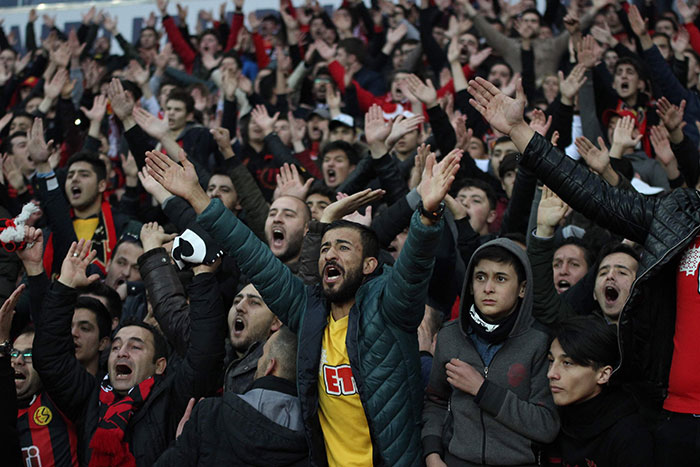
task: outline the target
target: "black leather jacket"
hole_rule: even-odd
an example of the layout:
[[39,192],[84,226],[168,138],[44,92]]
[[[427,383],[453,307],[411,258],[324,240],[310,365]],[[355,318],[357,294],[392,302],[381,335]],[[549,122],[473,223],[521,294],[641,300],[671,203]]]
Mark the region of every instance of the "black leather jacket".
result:
[[618,375],[628,381],[640,381],[643,392],[656,407],[665,399],[672,354],[676,307],[676,272],[679,256],[700,231],[700,192],[694,189],[678,189],[661,197],[648,197],[635,192],[625,191],[612,187],[596,175],[582,167],[548,142],[544,137],[535,134],[521,158],[521,164],[535,171],[538,177],[570,206],[603,227],[642,245],[644,249],[638,273],[627,302],[620,316],[618,333],[622,359]]

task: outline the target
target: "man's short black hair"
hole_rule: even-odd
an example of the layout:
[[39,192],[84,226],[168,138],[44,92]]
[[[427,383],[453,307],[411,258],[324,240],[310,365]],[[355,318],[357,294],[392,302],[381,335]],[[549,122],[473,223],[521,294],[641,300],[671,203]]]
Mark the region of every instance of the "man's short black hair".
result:
[[[656,29],[659,22],[666,21],[671,22],[672,26],[674,32],[678,32],[678,22],[672,18],[668,16],[661,16],[655,21],[654,25],[654,29]],[[669,12],[673,13],[675,17],[675,13],[669,10]]]
[[167,97],[166,102],[172,100],[176,100],[184,103],[185,105],[186,113],[193,113],[195,108],[194,105],[194,100],[191,95],[184,90],[180,88],[176,88],[171,90]]
[[139,237],[137,237],[132,233],[128,232],[124,232],[116,244],[112,254],[112,258],[116,257],[117,252],[120,246],[126,243],[138,246],[139,248],[143,248],[142,244]]
[[324,184],[322,180],[315,180],[307,193],[306,198],[313,194],[318,194],[325,197],[329,199],[332,204],[336,199],[336,191],[329,187]]
[[542,23],[542,18],[543,20],[541,13],[535,8],[527,8],[518,16],[521,18],[527,14],[535,14],[538,18],[541,25]]
[[112,319],[121,319],[122,309],[122,302],[118,293],[112,288],[100,281],[96,281],[88,286],[80,290],[80,294],[88,294],[103,297],[107,302],[107,309]]
[[359,63],[364,63],[366,52],[366,48],[364,44],[361,39],[353,37],[342,39],[338,44],[338,48],[343,48],[348,55],[355,55]]
[[82,150],[72,155],[68,160],[66,166],[69,172],[72,164],[79,162],[86,162],[92,167],[97,176],[98,182],[106,179],[107,173],[105,163],[101,160],[97,154],[89,151]]
[[296,363],[298,339],[296,335],[286,326],[282,326],[269,338],[272,339],[269,349],[269,358],[273,358],[279,363],[279,377],[292,382],[296,382]]
[[598,267],[605,257],[615,253],[623,253],[628,255],[634,259],[638,264],[640,260],[640,256],[636,250],[632,247],[624,243],[617,242],[613,242],[606,245],[602,248],[599,254],[598,259]]
[[588,268],[590,268],[594,265],[595,261],[595,257],[588,244],[582,239],[575,236],[570,236],[564,238],[559,242],[555,245],[554,253],[560,248],[567,245],[573,245],[578,247],[582,249],[586,263]]
[[4,154],[13,154],[12,143],[13,139],[17,137],[28,137],[27,133],[23,131],[16,131],[3,140],[2,144],[0,147],[0,151]]
[[87,309],[92,312],[95,316],[99,331],[99,339],[110,336],[112,328],[112,319],[109,312],[102,302],[92,297],[84,296],[79,296],[74,307],[76,310],[82,308]]
[[360,233],[363,255],[363,259],[371,257],[377,258],[380,250],[378,237],[372,229],[361,224],[342,219],[332,222],[326,229],[324,234],[334,229],[345,228],[352,229]]
[[[481,260],[489,260],[500,264],[504,264],[513,266],[517,276],[518,283],[521,283],[527,279],[525,268],[520,259],[516,257],[516,255],[504,247],[497,245],[491,245],[480,249],[475,252],[471,259],[472,267],[472,273]],[[471,282],[471,277],[469,279]]]
[[592,367],[596,370],[610,364],[614,369],[620,360],[616,329],[615,325],[607,324],[603,318],[592,315],[574,317],[564,321],[555,328],[554,336],[559,342],[566,355],[576,363],[583,366]]
[[125,327],[132,326],[137,326],[147,330],[153,335],[154,343],[154,350],[155,350],[153,362],[155,363],[159,358],[168,358],[168,348],[166,339],[158,329],[151,325],[134,317],[126,319],[120,325],[116,332]]
[[222,42],[221,37],[217,30],[212,28],[208,28],[203,31],[199,34],[198,39],[200,40],[206,35],[210,35],[214,36],[219,44],[219,45],[223,46]]
[[347,157],[349,161],[350,165],[356,165],[359,161],[359,156],[352,145],[346,141],[338,140],[339,141],[328,142],[322,149],[319,158],[322,162],[327,153],[331,151],[339,150],[344,152]]
[[623,56],[618,59],[615,65],[613,71],[613,75],[615,74],[619,66],[627,64],[632,66],[634,68],[640,79],[645,79],[646,75],[640,61],[633,57],[629,56]]
[[141,98],[143,94],[140,87],[134,82],[129,80],[121,79],[121,83],[125,91],[129,91],[133,96],[134,102],[138,102]]
[[471,178],[467,178],[459,181],[459,183],[453,186],[452,193],[453,191],[455,197],[462,189],[472,187],[482,190],[486,195],[489,204],[490,210],[495,210],[497,206],[497,195],[493,187],[487,182],[479,179]]
[[499,166],[499,172],[498,170],[499,179],[502,180],[509,171],[516,171],[518,167],[518,155],[514,153],[510,153],[505,156],[501,162]]

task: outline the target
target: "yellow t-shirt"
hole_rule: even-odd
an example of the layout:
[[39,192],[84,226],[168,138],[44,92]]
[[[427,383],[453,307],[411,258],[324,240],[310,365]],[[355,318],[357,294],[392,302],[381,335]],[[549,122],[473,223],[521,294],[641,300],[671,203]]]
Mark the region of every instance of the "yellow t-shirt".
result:
[[321,360],[319,367],[319,419],[323,433],[329,466],[372,466],[372,445],[367,421],[350,365],[346,344],[346,337],[348,326],[348,317],[335,321],[331,315],[323,336]]
[[85,219],[81,219],[77,218],[73,220],[73,226],[78,240],[84,239],[85,240],[91,240],[98,225],[99,221],[99,217],[92,217]]

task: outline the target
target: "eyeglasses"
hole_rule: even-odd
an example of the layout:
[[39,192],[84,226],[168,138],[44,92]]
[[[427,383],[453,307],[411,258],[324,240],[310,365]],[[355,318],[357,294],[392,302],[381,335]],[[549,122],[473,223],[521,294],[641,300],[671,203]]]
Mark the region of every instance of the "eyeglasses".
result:
[[21,351],[17,349],[12,349],[10,353],[11,357],[16,359],[20,357],[21,356],[26,363],[31,363],[32,361],[32,350],[27,350]]

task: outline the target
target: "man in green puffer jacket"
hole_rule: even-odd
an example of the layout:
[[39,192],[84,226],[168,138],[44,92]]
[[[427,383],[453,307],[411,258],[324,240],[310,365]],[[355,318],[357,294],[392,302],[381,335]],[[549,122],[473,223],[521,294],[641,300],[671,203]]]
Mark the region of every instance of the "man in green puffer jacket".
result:
[[[423,317],[428,283],[432,272],[435,249],[442,230],[442,201],[452,182],[461,157],[461,151],[453,151],[435,168],[435,154],[428,156],[419,191],[422,195],[422,207],[413,217],[405,245],[394,267],[377,268],[378,241],[372,231],[357,224],[341,221],[330,226],[322,240],[319,268],[322,284],[306,287],[262,243],[217,200],[210,200],[198,184],[194,168],[182,153],[180,166],[157,152],[147,154],[150,173],[170,191],[188,201],[199,215],[197,220],[228,253],[235,257],[242,272],[248,276],[272,311],[298,336],[297,383],[312,465],[423,465],[420,438],[423,393],[416,331]],[[372,198],[369,189],[352,196],[359,200]]]

